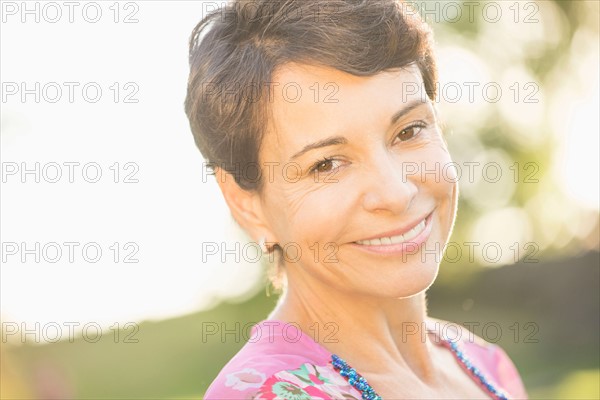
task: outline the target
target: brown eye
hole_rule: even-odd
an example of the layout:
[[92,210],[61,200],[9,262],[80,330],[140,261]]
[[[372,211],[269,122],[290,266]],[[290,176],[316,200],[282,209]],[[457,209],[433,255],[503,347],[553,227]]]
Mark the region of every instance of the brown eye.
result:
[[339,164],[339,161],[335,159],[326,158],[315,163],[310,169],[310,173],[314,174],[323,173],[329,173],[335,170],[337,166],[336,163],[337,161]]
[[400,131],[397,136],[400,140],[401,141],[406,141],[411,139],[417,135],[418,135],[420,131],[424,126],[420,124],[416,124],[405,128]]
[[324,160],[315,165],[315,167],[313,170],[316,172],[327,172],[331,171],[332,164],[332,160]]

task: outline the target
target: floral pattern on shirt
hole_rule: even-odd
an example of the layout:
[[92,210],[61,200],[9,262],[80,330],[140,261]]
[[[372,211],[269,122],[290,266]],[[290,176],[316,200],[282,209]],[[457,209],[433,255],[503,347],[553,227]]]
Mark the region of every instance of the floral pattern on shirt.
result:
[[354,388],[329,364],[326,366],[317,366],[309,363],[305,363],[295,370],[286,370],[278,372],[267,379],[252,399],[255,400],[314,400],[343,399],[354,400],[362,398],[360,393]]

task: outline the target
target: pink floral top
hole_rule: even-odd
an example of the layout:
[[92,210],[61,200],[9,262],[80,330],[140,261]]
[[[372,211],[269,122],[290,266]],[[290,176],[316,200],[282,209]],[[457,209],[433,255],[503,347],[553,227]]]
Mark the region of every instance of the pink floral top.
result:
[[[332,354],[293,324],[275,320],[265,320],[252,327],[252,335],[244,346],[221,371],[206,392],[205,399],[212,400],[239,399],[274,399],[297,400],[333,399],[349,399],[358,400],[362,398],[361,392],[349,384],[332,365]],[[527,399],[527,395],[520,377],[512,361],[499,346],[485,342],[480,339],[475,340],[467,335],[454,335],[451,340],[456,340],[462,351],[493,385],[511,399]],[[427,320],[427,328],[432,327],[432,321]],[[441,341],[436,343],[442,345]]]

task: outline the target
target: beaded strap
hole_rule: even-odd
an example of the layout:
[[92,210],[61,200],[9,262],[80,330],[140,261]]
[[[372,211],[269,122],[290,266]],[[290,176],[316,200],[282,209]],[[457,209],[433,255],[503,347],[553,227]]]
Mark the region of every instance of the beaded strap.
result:
[[339,371],[340,375],[346,378],[350,384],[362,393],[362,399],[365,400],[383,400],[374,390],[368,383],[365,378],[360,375],[355,369],[351,367],[342,359],[336,355],[332,353],[332,363],[334,368]]
[[481,382],[482,386],[486,388],[496,398],[500,400],[509,400],[504,393],[494,387],[481,372],[478,368],[476,368],[458,347],[456,342],[449,341],[445,341],[456,357],[469,372]]
[[[332,362],[334,369],[347,379],[348,383],[362,393],[362,400],[383,400],[368,383],[366,379],[359,374],[356,370],[346,363],[343,359],[332,353]],[[485,377],[470,361],[458,347],[456,343],[448,340],[443,340],[444,345],[450,349],[455,356],[460,362],[472,375],[478,379],[483,387],[498,400],[508,400],[505,394],[493,386]]]

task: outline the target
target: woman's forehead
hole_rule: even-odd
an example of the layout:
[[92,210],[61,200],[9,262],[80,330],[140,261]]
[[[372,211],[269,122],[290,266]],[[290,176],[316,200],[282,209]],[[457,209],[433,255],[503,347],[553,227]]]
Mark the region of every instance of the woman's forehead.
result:
[[269,106],[269,130],[272,134],[270,142],[275,141],[279,147],[288,143],[293,146],[305,141],[311,136],[320,136],[337,132],[358,123],[368,123],[375,120],[387,125],[391,116],[406,104],[419,100],[426,102],[427,98],[422,78],[418,68],[412,65],[398,70],[382,72],[373,76],[361,77],[353,75],[328,67],[299,64],[291,64],[280,68],[274,73],[271,84],[272,96]]
[[[418,66],[414,63],[403,68],[399,68],[383,71],[373,75],[367,76],[359,76],[350,74],[332,67],[298,63],[287,63],[276,68],[272,75],[271,86],[280,86],[282,90],[287,84],[288,88],[292,86],[306,84],[310,86],[316,83],[326,84],[330,83],[351,88],[359,86],[372,85],[377,85],[377,82],[388,82],[393,80],[399,83],[403,81],[407,82],[424,84]],[[281,90],[275,90],[274,93],[280,97],[286,94]]]

